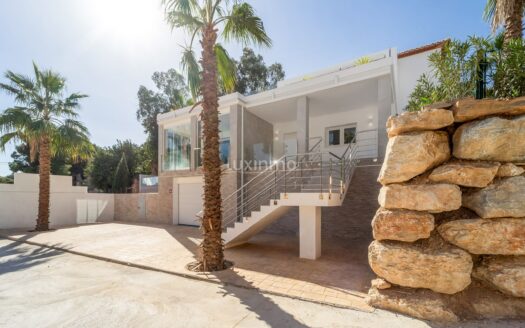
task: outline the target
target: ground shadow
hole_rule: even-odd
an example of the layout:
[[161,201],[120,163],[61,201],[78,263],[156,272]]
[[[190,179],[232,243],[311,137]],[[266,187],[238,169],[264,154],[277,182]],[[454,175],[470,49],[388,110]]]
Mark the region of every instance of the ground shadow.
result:
[[353,294],[366,293],[370,287],[370,282],[375,276],[368,265],[367,254],[368,241],[364,241],[351,247],[345,247],[344,243],[339,244],[337,241],[325,242],[322,247],[322,256],[316,260],[308,260],[299,258],[299,240],[297,236],[288,235],[260,234],[252,238],[249,243],[230,249],[226,250],[227,258],[235,262],[237,267],[241,269],[307,282],[342,292]]
[[[228,295],[237,298],[242,304],[246,306],[248,310],[256,314],[259,319],[267,323],[271,327],[308,327],[298,320],[292,315],[284,310],[270,298],[266,296],[258,289],[244,290],[226,283],[222,285],[223,295]],[[243,279],[236,272],[231,269],[228,269],[228,274],[236,275],[236,279]],[[219,272],[217,276],[222,275]],[[247,284],[250,284],[246,281]]]
[[[0,275],[13,272],[24,270],[28,268],[42,264],[63,253],[63,252],[56,248],[65,249],[67,248],[63,245],[59,244],[48,246],[42,246],[28,247],[24,243],[30,236],[25,236],[20,238],[20,240],[15,242],[13,241],[6,245],[0,247]],[[1,258],[8,258],[5,261]],[[0,236],[0,240],[8,240],[1,238]]]
[[[251,311],[256,314],[258,318],[262,320],[272,327],[307,327],[290,314],[281,308],[268,297],[237,273],[234,271],[235,267],[235,262],[233,267],[222,271],[207,273],[202,273],[202,275],[222,282],[222,294],[232,296],[236,298]],[[165,230],[175,239],[197,258],[198,247],[190,240],[186,234],[176,233],[174,228],[168,228],[164,226]],[[184,227],[183,229],[197,229]]]

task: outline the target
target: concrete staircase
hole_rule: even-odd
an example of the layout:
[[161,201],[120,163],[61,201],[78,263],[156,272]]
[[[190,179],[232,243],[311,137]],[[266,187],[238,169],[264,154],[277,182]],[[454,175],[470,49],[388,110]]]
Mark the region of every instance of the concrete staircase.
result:
[[[300,223],[304,225],[305,231],[301,230],[301,240],[303,234],[309,235],[313,241],[320,237],[311,234],[317,234],[315,226],[320,218],[320,207],[329,206],[341,206],[357,162],[358,146],[357,142],[351,142],[341,157],[329,152],[316,151],[303,154],[283,157],[249,181],[231,195],[223,200],[223,239],[226,247],[233,247],[247,242],[250,238],[281,217],[293,206],[299,207],[300,217]],[[290,170],[285,164],[295,160],[296,166]],[[305,258],[315,258],[319,255],[314,254]],[[301,210],[305,214],[301,218]]]
[[227,227],[222,236],[224,240],[226,247],[233,247],[245,243],[253,236],[264,229],[267,226],[285,214],[290,208],[290,206],[284,206],[280,204],[280,200],[270,200],[269,205],[262,205],[259,210],[252,211],[249,217],[245,217],[242,222],[236,222],[232,227]]

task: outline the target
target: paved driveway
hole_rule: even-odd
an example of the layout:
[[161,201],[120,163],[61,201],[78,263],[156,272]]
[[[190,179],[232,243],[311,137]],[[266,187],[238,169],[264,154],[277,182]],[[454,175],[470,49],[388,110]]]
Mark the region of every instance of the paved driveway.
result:
[[69,227],[43,233],[20,231],[0,231],[0,235],[8,236],[15,239],[51,246],[79,253],[183,275],[249,288],[256,288],[264,291],[318,302],[367,311],[374,310],[365,303],[366,292],[371,279],[375,277],[370,270],[365,259],[353,250],[337,244],[324,243],[323,248],[323,255],[320,259],[313,261],[298,258],[298,236],[267,234],[259,234],[247,244],[226,251],[226,258],[234,262],[235,268],[207,275],[187,271],[185,266],[194,260],[201,234],[197,228],[171,225],[151,225],[113,222]]
[[[28,245],[0,239],[0,327],[229,327],[391,327],[431,327],[424,322],[378,310],[371,313],[333,307],[261,293],[256,290],[216,284],[107,262],[41,247]],[[519,327],[519,323],[505,322],[485,322],[466,325],[461,327]]]

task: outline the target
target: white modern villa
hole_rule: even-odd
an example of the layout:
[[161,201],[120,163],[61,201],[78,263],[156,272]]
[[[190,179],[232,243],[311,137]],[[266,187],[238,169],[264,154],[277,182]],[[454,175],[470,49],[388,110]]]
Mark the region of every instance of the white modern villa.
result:
[[[380,165],[387,143],[385,124],[388,117],[402,112],[407,103],[408,97],[422,73],[429,71],[428,54],[440,49],[443,42],[439,42],[398,53],[394,47],[309,74],[279,82],[275,89],[247,96],[236,93],[223,96],[219,102],[221,138],[220,150],[224,168],[223,184],[224,230],[223,237],[227,246],[232,247],[243,243],[295,206],[299,208],[300,257],[314,259],[320,256],[321,233],[320,229],[321,207],[340,206],[343,202],[356,166],[360,163]],[[202,208],[201,136],[198,107],[192,110],[188,107],[159,115],[159,204],[163,204],[157,213],[167,222],[183,225],[198,225],[196,215]]]

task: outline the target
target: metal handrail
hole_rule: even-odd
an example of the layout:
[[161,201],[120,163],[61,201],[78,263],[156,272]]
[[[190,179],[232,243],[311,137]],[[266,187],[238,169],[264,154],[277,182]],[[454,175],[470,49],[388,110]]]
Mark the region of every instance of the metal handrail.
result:
[[[280,193],[284,191],[285,198],[288,191],[289,192],[320,192],[320,199],[327,190],[329,199],[334,191],[343,199],[347,187],[355,169],[360,146],[358,136],[368,132],[374,132],[378,130],[364,130],[357,133],[340,156],[330,151],[312,151],[291,155],[284,155],[223,200],[223,225],[224,229],[232,223],[244,220],[249,217],[254,210],[259,210],[261,206],[269,204],[270,200],[280,200]],[[318,137],[319,139],[310,150],[320,149],[322,138]],[[291,169],[286,165],[292,161],[296,165]],[[279,167],[284,163],[284,168]]]
[[318,139],[318,141],[311,147],[310,148],[308,152],[315,152],[315,148],[319,148],[320,150],[320,145],[323,139],[321,138],[323,137],[313,137],[308,140],[313,140]]

